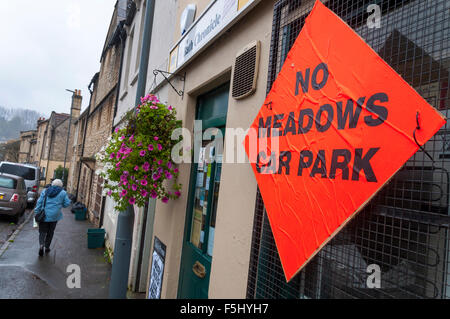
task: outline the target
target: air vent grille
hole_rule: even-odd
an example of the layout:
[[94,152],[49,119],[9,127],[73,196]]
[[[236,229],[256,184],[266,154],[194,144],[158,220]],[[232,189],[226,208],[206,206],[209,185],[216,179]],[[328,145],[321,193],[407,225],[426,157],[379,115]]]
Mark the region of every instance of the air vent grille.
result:
[[259,42],[254,42],[246,47],[238,53],[235,63],[233,81],[232,93],[232,97],[236,99],[241,99],[248,96],[253,93],[256,89],[256,82],[258,73],[259,57],[259,50],[260,46]]

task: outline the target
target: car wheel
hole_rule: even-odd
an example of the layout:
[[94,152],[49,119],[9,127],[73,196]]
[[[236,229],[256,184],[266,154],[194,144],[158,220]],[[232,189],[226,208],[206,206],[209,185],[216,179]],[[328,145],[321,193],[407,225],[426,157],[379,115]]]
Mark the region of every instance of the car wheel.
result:
[[20,217],[20,213],[17,214],[12,217],[12,222],[16,224],[18,223]]

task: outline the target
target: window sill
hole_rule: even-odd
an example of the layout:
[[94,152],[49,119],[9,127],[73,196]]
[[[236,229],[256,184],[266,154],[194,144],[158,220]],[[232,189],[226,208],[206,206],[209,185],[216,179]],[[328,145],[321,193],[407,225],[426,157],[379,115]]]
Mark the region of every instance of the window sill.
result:
[[137,72],[134,76],[131,82],[130,81],[130,86],[133,86],[137,81],[139,76],[139,72]]
[[121,95],[120,98],[121,101],[125,98],[128,93],[126,89]]

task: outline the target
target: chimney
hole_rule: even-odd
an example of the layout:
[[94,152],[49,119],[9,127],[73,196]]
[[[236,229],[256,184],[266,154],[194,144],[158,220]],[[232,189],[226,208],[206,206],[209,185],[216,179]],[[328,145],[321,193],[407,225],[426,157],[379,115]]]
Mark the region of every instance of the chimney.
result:
[[81,90],[78,90],[76,88],[74,94],[73,92],[72,100],[71,113],[73,118],[76,119],[80,116],[81,112],[82,98],[81,94]]

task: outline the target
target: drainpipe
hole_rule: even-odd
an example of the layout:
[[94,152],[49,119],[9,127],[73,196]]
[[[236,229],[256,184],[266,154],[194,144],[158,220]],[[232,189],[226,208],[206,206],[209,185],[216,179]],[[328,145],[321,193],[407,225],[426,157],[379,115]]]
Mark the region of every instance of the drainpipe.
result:
[[[109,296],[112,299],[125,299],[128,288],[128,280],[131,255],[134,218],[134,207],[129,205],[126,211],[121,211],[119,214],[116,234],[115,247],[111,278]],[[148,0],[146,4],[144,31],[142,42],[142,49],[140,55],[140,63],[135,108],[140,104],[140,98],[145,95],[145,87],[146,83],[149,57],[151,43],[155,0]]]

